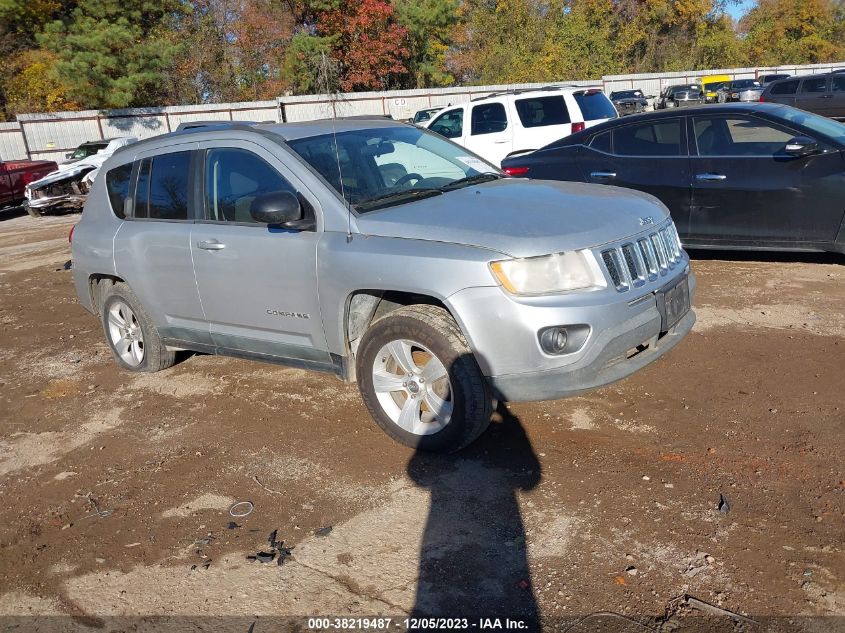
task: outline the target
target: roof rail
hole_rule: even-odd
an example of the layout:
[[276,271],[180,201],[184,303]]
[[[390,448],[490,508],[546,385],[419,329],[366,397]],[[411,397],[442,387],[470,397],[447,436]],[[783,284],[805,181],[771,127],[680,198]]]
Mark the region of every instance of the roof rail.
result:
[[536,88],[524,88],[510,89],[492,92],[488,94],[473,98],[469,101],[473,102],[499,96],[508,95],[517,95],[529,92],[547,91],[551,92],[566,88],[576,88],[585,90],[593,88],[599,88],[598,84],[592,85],[580,85],[569,83],[562,83]]
[[274,121],[256,122],[258,121],[236,121],[213,120],[209,121],[189,121],[180,123],[174,132],[182,132],[197,129],[205,129],[209,128],[222,129],[241,129],[244,127],[250,127],[264,123],[274,123]]

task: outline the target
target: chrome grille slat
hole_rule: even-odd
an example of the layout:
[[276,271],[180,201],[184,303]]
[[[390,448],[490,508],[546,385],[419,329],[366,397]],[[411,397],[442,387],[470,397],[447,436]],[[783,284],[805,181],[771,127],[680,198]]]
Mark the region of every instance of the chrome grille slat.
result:
[[618,292],[624,292],[633,287],[640,287],[668,274],[675,266],[684,261],[682,246],[674,223],[670,222],[661,227],[654,227],[649,231],[637,237],[632,241],[614,245],[601,251],[601,257],[611,281]]

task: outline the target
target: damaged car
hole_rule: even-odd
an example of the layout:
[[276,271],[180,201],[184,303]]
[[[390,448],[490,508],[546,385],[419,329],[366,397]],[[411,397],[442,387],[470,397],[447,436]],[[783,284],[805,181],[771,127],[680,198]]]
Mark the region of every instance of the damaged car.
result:
[[93,182],[93,176],[99,168],[117,149],[138,141],[136,137],[121,137],[109,140],[104,148],[93,154],[72,162],[63,164],[57,169],[38,180],[29,183],[24,191],[26,199],[24,206],[31,216],[36,217],[52,211],[81,210]]

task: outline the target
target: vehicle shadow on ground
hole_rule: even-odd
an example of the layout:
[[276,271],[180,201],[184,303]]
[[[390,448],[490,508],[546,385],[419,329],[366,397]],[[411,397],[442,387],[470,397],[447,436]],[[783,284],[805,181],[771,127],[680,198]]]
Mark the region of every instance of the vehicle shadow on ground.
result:
[[23,206],[19,206],[17,207],[9,207],[0,209],[0,222],[20,217],[28,214]]
[[692,261],[731,261],[777,263],[805,263],[845,265],[845,255],[837,253],[825,252],[754,251],[724,250],[696,249],[686,249]]
[[411,617],[469,618],[469,628],[476,628],[482,618],[520,619],[530,624],[528,630],[539,630],[539,615],[528,562],[525,531],[516,492],[534,489],[541,481],[541,466],[518,418],[500,403],[489,430],[474,444],[457,455],[436,455],[419,451],[409,461],[407,472],[417,484],[430,489],[431,503],[422,541],[416,597]]

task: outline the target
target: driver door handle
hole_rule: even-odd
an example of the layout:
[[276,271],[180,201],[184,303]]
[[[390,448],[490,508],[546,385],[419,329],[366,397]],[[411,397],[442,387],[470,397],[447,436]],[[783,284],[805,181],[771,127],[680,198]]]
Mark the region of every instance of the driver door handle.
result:
[[494,140],[493,143],[496,144],[501,144],[508,143],[509,141],[509,139],[504,139],[500,140]]
[[618,175],[614,172],[606,171],[595,171],[590,173],[590,177],[593,179],[611,179],[616,177]]
[[204,250],[214,251],[223,249],[227,246],[215,239],[212,239],[207,241],[201,241],[197,243],[197,247]]
[[726,180],[727,176],[722,174],[708,173],[705,173],[696,175],[696,180],[708,182],[709,181],[719,181]]

